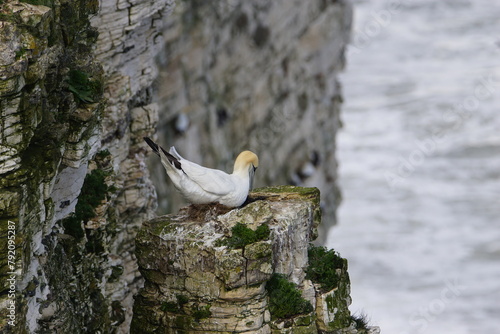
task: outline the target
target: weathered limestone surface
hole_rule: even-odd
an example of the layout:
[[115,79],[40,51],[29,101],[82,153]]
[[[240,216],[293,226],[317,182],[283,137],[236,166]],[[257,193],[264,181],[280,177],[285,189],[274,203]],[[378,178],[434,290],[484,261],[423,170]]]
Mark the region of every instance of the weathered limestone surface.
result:
[[[153,134],[158,118],[158,107],[152,99],[152,85],[158,72],[154,58],[163,45],[162,20],[172,9],[174,0],[152,1],[45,0],[41,1],[0,1],[0,253],[0,332],[29,333],[128,333],[131,317],[133,296],[142,284],[133,252],[135,234],[143,220],[151,218],[156,207],[155,194],[145,162],[147,152],[142,142],[142,136]],[[6,279],[11,271],[16,273],[15,310],[16,320],[14,328],[7,323],[9,283]],[[10,220],[16,227],[16,259],[12,271],[7,262],[7,232]]]
[[[335,135],[340,126],[339,113],[342,97],[337,75],[344,68],[344,50],[348,41],[352,14],[349,1],[327,1],[277,0],[253,1],[238,0],[234,1],[183,1],[178,3],[174,13],[166,19],[165,50],[162,54],[159,87],[160,108],[159,129],[159,143],[175,146],[182,155],[203,164],[230,171],[235,156],[243,149],[251,149],[259,155],[262,165],[256,176],[256,185],[289,184],[319,187],[323,197],[325,225],[334,224],[339,197],[336,183]],[[152,176],[157,189],[161,213],[174,212],[184,203],[178,203],[178,196],[174,195],[159,162],[155,160],[155,172]],[[325,233],[319,232],[319,241],[323,240]]]
[[[333,290],[325,292],[315,283],[306,278],[310,242],[316,238],[317,228],[321,220],[319,192],[316,188],[289,187],[262,188],[252,193],[248,204],[242,208],[231,210],[213,206],[193,206],[182,209],[177,215],[166,215],[145,222],[136,239],[136,253],[140,270],[146,281],[135,301],[131,332],[151,333],[316,333],[320,332],[339,333],[368,333],[355,330],[348,308],[351,302],[349,278],[346,269],[338,269],[339,284]],[[312,305],[312,312],[283,319],[275,319],[270,312],[266,284],[274,273],[279,273],[298,286],[304,296]],[[235,248],[224,244],[224,239],[232,237],[234,225],[241,223],[253,230],[264,224],[270,228],[270,234],[266,239],[253,242],[241,248]],[[376,333],[378,329],[370,329],[370,333]]]

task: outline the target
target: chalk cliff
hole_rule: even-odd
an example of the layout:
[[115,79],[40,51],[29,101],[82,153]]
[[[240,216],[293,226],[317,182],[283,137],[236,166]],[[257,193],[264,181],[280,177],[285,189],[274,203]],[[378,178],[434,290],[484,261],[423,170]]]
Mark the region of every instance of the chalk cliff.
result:
[[[151,88],[157,72],[154,57],[162,46],[162,20],[172,8],[174,1],[45,0],[41,1],[0,1],[0,145],[1,293],[0,331],[19,333],[49,333],[128,332],[132,309],[132,297],[142,283],[133,253],[135,233],[142,221],[152,217],[156,206],[156,196],[145,164],[146,152],[141,136],[153,134],[158,119],[157,106],[152,100]],[[7,260],[7,228],[15,225],[16,239],[15,262],[10,269]],[[8,298],[9,285],[6,280],[8,272],[15,272],[16,286],[15,298]],[[9,311],[6,306],[15,301],[15,327],[7,323]]]

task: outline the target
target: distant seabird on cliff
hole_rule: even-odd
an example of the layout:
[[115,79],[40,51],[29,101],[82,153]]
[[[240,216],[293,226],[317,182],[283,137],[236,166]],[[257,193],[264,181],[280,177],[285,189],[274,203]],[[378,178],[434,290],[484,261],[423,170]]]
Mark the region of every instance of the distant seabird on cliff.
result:
[[146,142],[161,159],[161,162],[165,168],[168,175],[176,188],[188,202],[195,204],[205,204],[217,202],[228,207],[237,207],[242,205],[245,201],[252,186],[254,173],[258,166],[259,161],[257,155],[250,151],[242,151],[235,160],[233,174],[228,174],[223,171],[204,167],[182,158],[172,146],[168,152],[147,137],[143,137]]

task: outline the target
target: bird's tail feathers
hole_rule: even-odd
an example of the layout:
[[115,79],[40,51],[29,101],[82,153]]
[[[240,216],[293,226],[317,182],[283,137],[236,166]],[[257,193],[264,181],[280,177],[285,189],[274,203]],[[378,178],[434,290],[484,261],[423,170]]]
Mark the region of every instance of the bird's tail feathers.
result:
[[143,138],[146,142],[153,150],[158,156],[162,157],[159,150],[161,149],[162,152],[169,162],[178,169],[181,169],[181,165],[180,160],[179,162],[180,157],[174,148],[174,151],[179,158],[168,152],[160,146],[147,137],[143,137]]
[[149,138],[147,137],[143,137],[143,138],[145,141],[152,149],[157,155],[161,155],[159,153],[159,145],[154,142]]
[[171,147],[170,148],[169,153],[179,160],[183,159],[182,158],[178,152],[176,150],[174,146],[173,146]]

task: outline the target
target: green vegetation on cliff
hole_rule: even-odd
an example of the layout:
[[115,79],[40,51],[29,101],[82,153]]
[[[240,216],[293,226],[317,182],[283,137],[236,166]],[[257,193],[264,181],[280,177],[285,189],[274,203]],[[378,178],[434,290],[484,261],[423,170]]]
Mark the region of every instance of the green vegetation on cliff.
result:
[[269,296],[269,308],[272,318],[277,319],[282,319],[291,317],[299,314],[303,314],[312,312],[313,308],[310,302],[301,297],[301,293],[293,282],[288,281],[284,275],[280,274],[274,274],[266,284],[266,289]]
[[270,232],[269,227],[265,224],[259,225],[255,231],[249,228],[243,223],[239,222],[232,229],[232,236],[228,238],[222,239],[219,241],[219,245],[224,245],[235,249],[239,249],[243,248],[247,245],[260,241],[268,239]]
[[322,291],[326,292],[339,286],[340,273],[337,272],[338,269],[347,270],[347,260],[341,257],[338,253],[333,250],[328,250],[324,247],[317,247],[311,245],[308,250],[309,264],[306,270],[306,278],[311,280],[312,282],[320,284]]
[[72,92],[77,101],[84,104],[93,103],[97,101],[101,97],[103,88],[102,83],[98,80],[94,80],[90,78],[88,74],[84,72],[79,70],[74,69],[69,72],[67,81],[68,85],[68,89]]
[[110,174],[100,169],[96,169],[86,176],[78,200],[74,213],[69,217],[63,220],[63,225],[67,234],[71,235],[78,239],[83,238],[84,232],[81,224],[84,223],[95,216],[95,208],[105,199],[109,189],[105,182],[105,177]]

